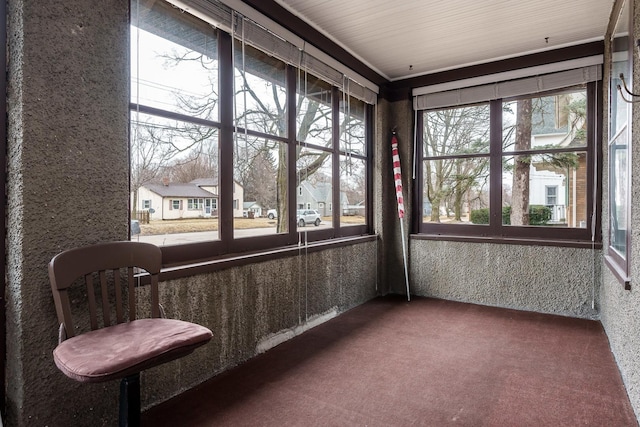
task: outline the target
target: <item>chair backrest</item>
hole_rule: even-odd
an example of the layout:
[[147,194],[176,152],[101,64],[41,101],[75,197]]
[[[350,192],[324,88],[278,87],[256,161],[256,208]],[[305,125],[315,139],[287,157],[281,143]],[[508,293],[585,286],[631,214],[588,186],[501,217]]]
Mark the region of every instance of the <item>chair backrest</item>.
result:
[[[136,297],[135,286],[139,269],[145,270],[150,276],[150,305],[151,317],[161,317],[158,296],[158,276],[161,269],[162,257],[160,248],[148,243],[125,241],[103,243],[67,250],[57,255],[50,261],[48,269],[58,320],[64,330],[65,337],[69,338],[75,336],[70,299],[68,290],[74,283],[78,283],[80,278],[84,278],[89,308],[90,324],[92,330],[99,329],[98,314],[98,307],[96,302],[95,283],[99,283],[101,296],[102,326],[111,326],[112,307],[110,301],[114,301],[117,324],[136,319]],[[129,316],[125,318],[122,283],[126,278]]]

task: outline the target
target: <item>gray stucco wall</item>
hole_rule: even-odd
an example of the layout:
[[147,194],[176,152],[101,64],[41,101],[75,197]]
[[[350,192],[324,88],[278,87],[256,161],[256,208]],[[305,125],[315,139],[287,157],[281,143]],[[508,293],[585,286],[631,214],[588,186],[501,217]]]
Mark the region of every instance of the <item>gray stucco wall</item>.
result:
[[540,246],[526,246],[502,244],[423,240],[412,240],[410,268],[411,291],[417,295],[523,310],[587,318],[598,318],[597,305],[601,273],[601,250]]
[[197,384],[208,378],[253,356],[263,349],[290,337],[304,329],[305,325],[333,317],[376,296],[377,273],[372,261],[376,258],[377,242],[369,242],[265,262],[228,269],[220,272],[161,283],[161,299],[169,317],[192,321],[205,325],[215,332],[212,342],[186,358],[151,370],[142,377],[143,405],[153,405]]
[[[81,425],[72,416],[75,411],[83,410],[88,414],[105,412],[101,406],[114,405],[117,399],[112,387],[107,393],[102,385],[82,387],[61,377],[53,364],[51,353],[56,343],[56,321],[46,267],[52,256],[63,249],[95,241],[127,238],[128,112],[128,4],[122,0],[44,2],[33,0],[18,0],[9,4],[8,36],[9,46],[8,128],[7,301],[7,424],[12,426],[35,425]],[[67,410],[69,415],[65,422],[52,423],[51,412]]]
[[[409,239],[411,216],[410,203],[406,205],[405,239],[408,239],[410,294],[495,306],[580,317],[593,318],[598,316],[597,299],[601,281],[601,250],[554,247]],[[397,101],[390,106],[391,121],[398,126],[399,149],[403,170],[403,182],[406,198],[410,200],[412,184],[413,148],[413,116],[411,103],[407,101]],[[385,228],[386,242],[392,241],[388,261],[386,278],[391,293],[405,293],[405,289],[399,221],[396,212],[388,214]],[[395,210],[395,198],[392,204]]]
[[388,135],[390,127],[388,114],[389,104],[386,100],[380,99],[376,108],[375,129],[374,159],[382,159],[382,161],[375,161],[373,168],[373,182],[376,193],[373,198],[374,231],[379,237],[378,258],[386,261],[378,263],[379,276],[383,278],[380,282],[381,287],[380,291],[382,295],[389,292],[388,279],[388,266],[393,265],[388,259],[393,256],[393,251],[389,246],[393,239],[391,231],[388,227],[388,219],[393,212],[391,208],[394,201],[388,191],[381,191],[381,189],[391,188],[393,176],[389,169],[390,163],[385,162],[384,159],[390,159],[390,148],[383,143],[383,139]]
[[[638,208],[640,200],[640,109],[637,104],[633,104],[632,131],[632,209],[631,225],[632,239],[630,251],[631,269],[630,273],[631,290],[627,292],[606,266],[604,266],[601,293],[601,321],[607,333],[613,353],[616,359],[632,405],[637,416],[640,417],[640,360],[638,356],[640,352],[640,284],[640,212]],[[608,142],[608,119],[606,113],[608,109],[608,93],[609,67],[605,65],[603,95],[605,115],[604,119],[602,148],[605,168],[603,175],[603,217],[604,231],[603,236],[605,247],[608,242],[608,178],[606,166],[608,162],[607,152]],[[632,40],[636,40],[640,34],[640,0],[629,0],[634,7],[634,26]],[[634,93],[640,92],[640,64],[634,42],[634,65],[633,88]],[[610,53],[607,44],[605,50],[605,64],[610,64]],[[617,5],[621,0],[616,0]]]
[[[42,2],[37,0],[18,0],[9,4],[9,86],[7,288],[7,415],[5,426],[45,426],[114,425],[117,415],[118,383],[81,384],[67,378],[55,368],[51,353],[57,342],[57,324],[47,273],[47,263],[60,250],[100,241],[127,239],[128,212],[129,44],[128,0]],[[376,296],[378,245],[377,241],[307,253],[302,249],[300,255],[162,283],[162,301],[169,316],[200,322],[214,331],[214,341],[188,357],[142,375],[143,406],[153,405],[255,355],[259,347],[289,333],[321,316],[330,317]]]
[[[377,158],[381,159],[382,187],[385,198],[381,207],[383,223],[381,238],[385,253],[384,260],[384,281],[388,293],[397,294],[406,294],[406,287],[403,255],[402,238],[406,245],[407,259],[409,255],[408,239],[411,230],[413,147],[413,112],[411,102],[407,100],[383,104],[388,117],[385,127],[381,128],[378,141],[380,154]],[[398,145],[398,152],[401,165],[405,215],[402,221],[402,227],[398,214],[393,165],[391,139],[393,129],[395,129]]]

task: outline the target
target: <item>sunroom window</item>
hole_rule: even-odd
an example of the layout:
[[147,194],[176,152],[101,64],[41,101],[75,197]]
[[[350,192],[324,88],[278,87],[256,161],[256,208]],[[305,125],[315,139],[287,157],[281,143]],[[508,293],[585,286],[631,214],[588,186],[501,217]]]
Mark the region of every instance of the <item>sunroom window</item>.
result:
[[609,88],[609,102],[608,169],[608,242],[605,261],[613,273],[626,289],[630,289],[631,212],[632,201],[631,182],[631,136],[632,132],[631,119],[631,104],[636,101],[629,91],[632,86],[632,48],[629,33],[632,11],[629,1],[625,1],[619,12],[614,30],[609,41],[611,56],[611,62]]
[[579,88],[546,96],[520,99],[502,103],[502,188],[503,224],[514,226],[542,226],[587,228],[587,158],[586,89]]
[[[174,5],[170,2],[133,0],[131,10],[131,191],[132,218],[145,208],[150,222],[141,224],[142,232],[135,238],[162,246],[165,263],[177,265],[237,252],[261,250],[309,242],[370,233],[370,150],[375,92],[315,57],[220,2],[209,0],[206,10],[198,9],[199,3],[186,0]],[[313,211],[301,224],[297,206]],[[182,9],[186,3],[197,17]],[[341,206],[340,210],[331,210],[331,206]]]
[[[596,86],[600,75],[599,68],[590,68],[591,73],[575,73],[577,79],[589,74],[588,81],[566,88],[550,89],[539,94],[489,98],[485,101],[459,106],[446,106],[447,99],[460,101],[464,97],[480,100],[484,95],[506,93],[519,83],[509,82],[511,86],[462,89],[457,94],[441,93],[417,96],[414,103],[418,110],[418,142],[421,147],[417,185],[420,189],[415,210],[417,227],[422,234],[442,238],[447,236],[501,239],[517,239],[523,241],[572,245],[589,244],[599,239],[592,230],[591,224],[597,220],[593,203],[598,180],[595,173],[598,160],[595,145],[595,128],[597,107]],[[554,79],[550,77],[547,86],[559,86],[551,83]],[[443,106],[429,109],[429,104]],[[523,93],[521,88],[512,92]]]

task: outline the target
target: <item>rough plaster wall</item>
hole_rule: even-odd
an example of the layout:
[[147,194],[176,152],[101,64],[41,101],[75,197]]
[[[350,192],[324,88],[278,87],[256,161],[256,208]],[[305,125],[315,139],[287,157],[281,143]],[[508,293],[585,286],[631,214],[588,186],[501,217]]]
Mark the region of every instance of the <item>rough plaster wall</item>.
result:
[[212,341],[188,357],[143,373],[142,378],[143,405],[151,406],[164,400],[256,355],[260,343],[276,334],[290,331],[323,314],[337,315],[376,296],[376,269],[372,268],[377,249],[376,241],[306,254],[302,251],[299,256],[234,268],[210,274],[161,283],[161,300],[168,316],[196,322],[209,327],[214,333]]
[[[640,282],[640,222],[640,155],[640,110],[637,103],[633,105],[632,145],[632,216],[631,220],[632,242],[630,251],[631,267],[631,291],[625,291],[622,285],[613,275],[607,266],[603,266],[603,274],[601,294],[601,320],[609,339],[612,351],[616,359],[632,405],[636,414],[640,419],[640,361],[637,356],[640,352]],[[603,237],[605,248],[608,243],[608,173],[607,169],[608,123],[608,96],[609,66],[604,67],[603,103],[604,119],[602,148],[605,168],[603,172]],[[634,29],[633,42],[640,37],[640,0],[630,1],[634,6]],[[634,93],[640,92],[640,64],[637,52],[634,47],[634,65],[633,88]],[[607,45],[605,45],[605,64],[610,64],[610,53]],[[608,34],[605,40],[610,38]]]
[[508,308],[586,318],[597,318],[597,308],[592,310],[592,302],[598,300],[597,292],[600,285],[601,254],[598,250],[537,246],[525,246],[498,244],[419,240],[412,240],[411,245],[411,256],[410,273],[412,292],[418,295]]
[[388,159],[390,149],[385,141],[390,128],[389,123],[389,103],[384,99],[379,99],[376,108],[375,124],[373,177],[374,192],[373,199],[373,220],[374,231],[378,236],[379,240],[378,253],[379,262],[377,267],[379,276],[385,278],[381,283],[380,293],[384,295],[389,292],[387,266],[391,264],[388,260],[392,253],[388,246],[391,239],[391,234],[387,227],[388,218],[393,212],[389,207],[394,201],[390,192],[381,190],[389,188],[392,185],[389,180],[389,169],[390,165],[383,159]]
[[[381,242],[384,252],[385,271],[383,276],[385,285],[389,293],[398,294],[406,294],[406,288],[401,237],[407,242],[411,227],[412,190],[413,128],[413,115],[411,102],[408,100],[384,104],[387,120],[386,127],[380,129],[378,141],[381,153],[379,157],[382,170],[382,191],[386,197],[382,207],[383,216]],[[398,216],[391,147],[391,131],[395,127],[398,140],[398,148],[402,171],[402,178],[405,212],[405,216],[403,220],[404,232],[403,236]],[[408,246],[406,248],[408,258],[410,253]]]
[[[89,425],[86,418],[84,423],[74,417],[75,411],[85,411],[99,420],[116,402],[116,386],[80,386],[59,373],[53,363],[51,352],[57,341],[57,326],[46,266],[53,255],[63,249],[95,241],[127,238],[128,77],[128,2],[117,0],[94,2],[79,0],[44,2],[36,0],[9,1],[8,39],[9,43],[8,134],[7,339],[7,424],[12,426],[33,425]],[[71,414],[62,423],[57,413]]]

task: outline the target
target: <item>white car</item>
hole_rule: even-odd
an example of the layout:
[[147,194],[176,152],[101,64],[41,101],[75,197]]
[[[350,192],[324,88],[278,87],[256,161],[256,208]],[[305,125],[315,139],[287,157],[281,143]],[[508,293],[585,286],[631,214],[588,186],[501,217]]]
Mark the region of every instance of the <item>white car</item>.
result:
[[297,222],[299,227],[303,227],[307,224],[314,224],[315,226],[319,226],[321,222],[321,218],[319,213],[315,210],[311,210],[307,209],[308,210],[297,210]]
[[268,219],[274,219],[278,217],[278,214],[276,209],[270,209],[267,211],[267,215]]

